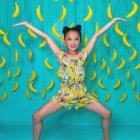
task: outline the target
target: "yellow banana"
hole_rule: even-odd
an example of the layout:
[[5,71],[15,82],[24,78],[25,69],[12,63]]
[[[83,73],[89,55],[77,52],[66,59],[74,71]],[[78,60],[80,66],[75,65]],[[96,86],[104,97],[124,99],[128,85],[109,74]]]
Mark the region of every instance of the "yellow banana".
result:
[[10,41],[8,40],[7,35],[9,33],[5,33],[3,36],[3,40],[8,46],[12,46]]
[[8,95],[7,92],[4,91],[4,95],[0,98],[0,101],[5,101],[3,100],[7,99]]
[[107,14],[110,19],[112,19],[112,15],[111,8],[111,4],[109,3],[107,10]]
[[91,92],[93,97],[98,98],[98,96],[95,92],[93,88]]
[[99,26],[97,22],[96,23],[95,32],[96,34],[99,30]]
[[28,57],[28,60],[31,60],[33,55],[32,49],[30,49]]
[[70,28],[74,27],[74,21],[70,26]]
[[133,1],[132,0],[133,8],[130,13],[126,16],[126,18],[130,18],[131,17],[136,13],[138,9],[138,5]]
[[12,92],[16,91],[19,87],[19,86],[18,82],[15,82],[15,84],[13,88],[12,87]]
[[123,42],[127,47],[131,47],[131,44],[127,41],[126,36],[127,38],[127,33],[123,36],[122,40],[123,38]]
[[101,70],[103,70],[104,69],[106,65],[106,62],[103,57],[102,62],[100,69]]
[[107,75],[110,76],[111,72],[109,64],[107,70]]
[[56,30],[56,24],[54,24],[52,28],[52,31],[55,36],[59,38],[61,38],[61,36]]
[[140,102],[140,93],[137,93],[136,96],[136,100]]
[[44,19],[41,13],[40,6],[41,5],[39,5],[36,10],[37,17],[38,17],[41,22],[44,22]]
[[103,42],[106,47],[110,47],[110,45],[106,38],[106,34],[104,34],[103,37]]
[[85,22],[91,19],[92,15],[93,15],[93,11],[91,7],[88,5],[88,13],[86,17],[84,19]]
[[126,75],[126,80],[129,80],[130,78],[130,70],[128,68]]
[[2,62],[0,64],[0,68],[1,68],[6,64],[6,60],[2,55]]
[[140,22],[138,22],[137,27],[138,32],[140,32]]
[[63,4],[62,9],[62,14],[60,18],[60,22],[62,22],[66,16],[67,11],[65,6]]
[[42,98],[45,99],[46,95],[46,89],[45,88],[43,89]]
[[125,101],[127,98],[127,94],[125,93],[123,93],[123,96],[120,100],[121,103]]
[[101,77],[98,81],[98,84],[100,88],[104,89],[106,87],[102,84],[102,80]]
[[96,63],[96,52],[94,50],[93,57],[93,62]]
[[30,79],[28,81],[29,83],[35,80],[37,76],[36,72],[32,70],[32,75]]
[[35,93],[39,92],[33,87],[33,80],[29,85],[30,90]]
[[118,88],[121,84],[121,80],[119,79],[117,79],[117,83],[113,86],[114,89]]
[[107,95],[105,99],[103,100],[105,101],[109,101],[111,97],[110,93],[108,92],[107,91]]
[[0,30],[0,34],[3,35],[6,33],[1,29]]
[[40,48],[44,47],[47,43],[45,39],[38,47]]
[[53,69],[53,68],[48,62],[48,58],[46,58],[45,61],[45,66],[49,69]]
[[69,0],[69,2],[73,2],[75,0]]
[[122,57],[121,59],[121,64],[119,66],[118,65],[116,69],[119,70],[124,67],[125,63],[125,61]]
[[93,70],[93,74],[91,78],[90,77],[90,81],[91,81],[95,80],[96,76],[97,76],[96,71]]
[[132,82],[132,86],[133,90],[136,90],[136,81],[134,79]]
[[137,53],[136,49],[134,47],[133,49],[133,53],[129,58],[129,60],[132,60],[136,57]]
[[87,46],[88,42],[88,38],[87,34],[85,34],[84,41],[84,46]]
[[109,60],[113,62],[116,58],[117,57],[117,53],[115,49],[113,51],[113,55],[111,59]]
[[25,47],[25,43],[23,41],[22,37],[22,33],[20,33],[18,37],[19,44],[23,47]]
[[32,30],[28,28],[27,30],[29,35],[34,38],[37,38],[38,37]]
[[18,52],[16,48],[15,53],[15,61],[18,62]]
[[134,70],[135,68],[135,70],[140,69],[140,63],[139,63],[135,66]]
[[19,14],[20,13],[20,9],[16,1],[15,3],[15,10],[12,16],[12,17],[16,18]]
[[17,71],[16,72],[13,76],[14,77],[16,77],[20,75],[21,71],[19,67],[17,67]]
[[29,89],[27,87],[26,91],[26,95],[29,100],[31,99],[30,92],[29,94]]
[[11,75],[10,68],[8,68],[7,75],[8,80],[9,79]]
[[46,89],[47,90],[48,90],[52,88],[54,84],[54,80],[52,78],[49,85]]
[[115,29],[116,33],[120,35],[120,36],[124,36],[125,35],[119,28],[119,23],[118,21],[115,25]]

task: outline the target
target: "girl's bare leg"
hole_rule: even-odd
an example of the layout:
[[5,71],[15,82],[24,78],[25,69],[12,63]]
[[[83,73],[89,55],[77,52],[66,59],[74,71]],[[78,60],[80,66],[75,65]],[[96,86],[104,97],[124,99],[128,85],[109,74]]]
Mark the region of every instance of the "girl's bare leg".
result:
[[44,117],[49,115],[61,109],[62,107],[62,106],[58,104],[51,101],[47,103],[40,109],[35,113],[34,112],[33,119],[34,124],[33,133],[33,140],[39,140],[40,138],[40,136],[43,124],[42,121]]
[[110,125],[111,111],[109,110],[99,102],[97,101],[94,103],[89,104],[84,108],[86,108],[99,114],[102,116],[102,124],[103,134],[104,136],[102,140],[110,140]]

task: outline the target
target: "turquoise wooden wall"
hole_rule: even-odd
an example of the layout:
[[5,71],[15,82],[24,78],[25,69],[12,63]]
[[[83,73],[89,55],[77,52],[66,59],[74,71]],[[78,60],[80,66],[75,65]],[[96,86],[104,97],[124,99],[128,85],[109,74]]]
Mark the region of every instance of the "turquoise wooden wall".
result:
[[[112,110],[113,115],[112,124],[139,125],[140,107],[140,40],[140,1],[138,0],[87,0],[8,0],[0,0],[0,7],[1,10],[0,15],[0,124],[4,125],[13,124],[32,124],[32,114],[44,104],[51,99],[52,96],[57,94],[57,90],[61,81],[57,76],[58,65],[57,60],[47,44],[41,47],[39,47],[43,40],[43,39],[28,32],[27,28],[23,27],[13,27],[12,25],[21,21],[27,21],[41,30],[45,32],[59,45],[61,49],[67,50],[62,41],[62,30],[64,26],[72,26],[78,24],[82,24],[82,41],[80,49],[85,46],[95,32],[107,23],[114,17],[118,17],[127,18],[128,22],[118,22],[115,24],[99,38],[92,52],[88,58],[86,66],[87,75],[85,81],[89,91],[93,96],[97,95],[99,101]],[[46,120],[51,124],[99,124],[100,122],[98,116],[84,109],[81,109],[77,112],[73,110],[69,112],[63,110]],[[45,64],[45,59],[48,59],[48,64],[54,68],[50,70]],[[20,9],[15,14],[16,7]],[[32,71],[36,77],[37,78],[32,77]],[[83,20],[88,16],[89,20]],[[130,13],[130,17],[126,16]]]

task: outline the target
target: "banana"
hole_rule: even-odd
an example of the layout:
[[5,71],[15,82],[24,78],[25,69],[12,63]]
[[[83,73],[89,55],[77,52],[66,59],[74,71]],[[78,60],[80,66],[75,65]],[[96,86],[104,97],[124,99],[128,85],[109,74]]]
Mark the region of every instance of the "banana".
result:
[[11,42],[8,40],[7,35],[9,33],[5,33],[3,36],[3,40],[8,46],[12,46]]
[[63,4],[62,9],[62,14],[60,18],[60,22],[62,22],[66,16],[67,11],[65,6]]
[[44,22],[44,19],[41,13],[40,6],[39,4],[36,10],[37,17],[38,17],[41,22]]
[[123,96],[120,100],[121,103],[125,101],[127,98],[127,94],[125,93],[123,93]]
[[130,13],[126,16],[126,18],[130,18],[131,17],[136,13],[138,9],[138,5],[133,1],[132,0],[133,8]]
[[127,38],[127,33],[121,38],[123,39],[123,43],[128,47],[131,47],[131,44],[127,41],[126,36]]
[[95,32],[96,34],[99,30],[99,26],[97,22],[96,23]]
[[108,92],[107,91],[107,95],[105,99],[103,100],[105,101],[109,101],[111,97],[110,93]]
[[118,21],[115,25],[115,29],[116,33],[120,35],[120,36],[124,36],[125,35],[119,28],[119,23]]
[[96,63],[96,52],[94,50],[93,57],[93,62]]
[[48,62],[48,58],[46,58],[45,61],[45,66],[49,69],[53,69],[53,68]]
[[1,29],[0,30],[0,34],[3,35],[6,33]]
[[93,74],[91,78],[90,77],[90,81],[96,80],[95,79],[97,76],[96,71],[93,70]]
[[140,69],[140,63],[139,63],[135,66],[134,70],[135,68],[135,70]]
[[38,47],[40,48],[44,47],[47,43],[45,39]]
[[2,62],[0,64],[0,68],[1,68],[6,64],[6,60],[2,55]]
[[26,90],[26,95],[29,100],[31,100],[31,96],[30,95],[28,87]]
[[73,2],[75,0],[69,0],[69,2]]
[[130,61],[134,59],[136,57],[137,53],[136,49],[134,47],[133,49],[133,53],[129,58]]
[[140,93],[137,93],[136,96],[136,100],[140,102]]
[[117,83],[113,86],[114,89],[118,88],[121,84],[121,80],[119,79],[117,79]]
[[27,30],[29,35],[34,38],[37,38],[38,37],[32,30],[28,28]]
[[7,78],[10,79],[11,75],[10,68],[8,68],[7,74]]
[[106,66],[106,62],[103,57],[102,62],[100,69],[101,70],[103,70]]
[[55,36],[59,38],[61,38],[61,36],[56,30],[56,25],[55,23],[52,27],[52,31]]
[[110,76],[111,72],[109,64],[107,70],[107,75]]
[[31,60],[33,55],[32,49],[30,49],[28,57],[28,60]]
[[20,75],[21,71],[19,67],[17,67],[17,71],[16,72],[13,76],[14,77],[16,77]]
[[110,45],[106,38],[106,35],[108,34],[104,34],[103,37],[103,42],[106,47],[110,47]]
[[111,4],[109,2],[107,10],[107,14],[110,19],[112,19],[112,15],[111,8]]
[[123,68],[125,64],[125,61],[122,57],[121,59],[121,64],[119,66],[118,65],[116,69],[119,70]]
[[129,80],[130,78],[130,70],[128,68],[126,75],[126,80]]
[[51,89],[54,85],[54,80],[52,78],[48,87],[45,89],[47,90]]
[[75,22],[71,23],[70,28],[74,27],[74,23]]
[[93,88],[91,92],[93,97],[98,98],[98,96],[95,92]]
[[32,75],[30,79],[28,81],[29,83],[35,80],[37,76],[36,72],[32,70]]
[[84,22],[85,22],[91,19],[92,15],[93,15],[93,11],[91,7],[88,5],[88,13],[86,17],[84,18]]
[[101,77],[98,81],[98,84],[100,88],[104,89],[106,87],[102,84],[102,80]]
[[18,37],[19,44],[23,47],[25,47],[25,43],[23,41],[22,37],[22,33],[20,33]]
[[18,52],[16,48],[15,53],[15,62],[18,62]]
[[137,27],[138,32],[140,32],[140,22],[138,22]]
[[15,86],[12,88],[12,92],[16,91],[19,87],[19,86],[18,82],[15,82]]
[[0,101],[5,101],[3,100],[7,99],[8,95],[6,91],[4,91],[4,95],[0,98]]
[[30,90],[35,93],[39,92],[33,87],[33,80],[29,85]]
[[133,90],[136,90],[136,81],[134,79],[132,82],[132,86]]
[[15,10],[12,16],[14,18],[15,18],[19,15],[20,11],[20,9],[16,1],[15,3]]
[[111,59],[109,60],[112,62],[116,59],[117,55],[117,53],[115,49],[113,51],[113,55]]
[[46,89],[45,88],[43,89],[42,98],[45,99],[46,95]]
[[84,41],[84,46],[87,46],[88,42],[88,38],[87,34],[85,34]]

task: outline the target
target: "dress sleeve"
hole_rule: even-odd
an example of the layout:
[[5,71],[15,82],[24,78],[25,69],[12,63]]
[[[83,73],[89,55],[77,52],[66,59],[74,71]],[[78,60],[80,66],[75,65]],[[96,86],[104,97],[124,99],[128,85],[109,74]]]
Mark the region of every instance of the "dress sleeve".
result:
[[85,49],[87,48],[82,48],[80,52],[81,54],[80,55],[82,60],[85,61],[86,61],[88,54],[87,50]]
[[64,50],[60,50],[58,60],[59,63],[62,63],[65,56],[65,51]]

